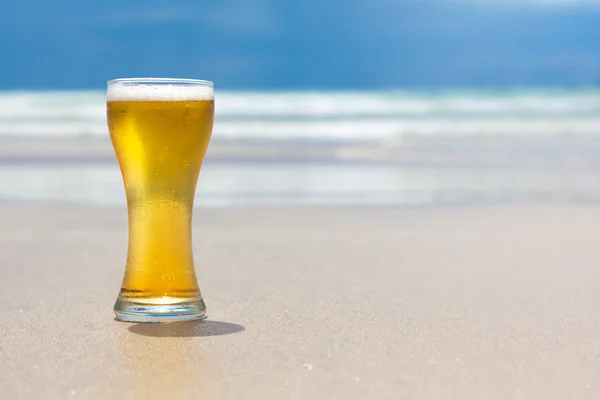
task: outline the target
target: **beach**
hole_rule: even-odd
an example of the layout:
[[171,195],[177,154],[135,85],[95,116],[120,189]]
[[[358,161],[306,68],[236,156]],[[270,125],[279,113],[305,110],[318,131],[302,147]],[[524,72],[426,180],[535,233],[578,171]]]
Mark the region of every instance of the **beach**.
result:
[[129,2],[8,2],[0,16],[0,157],[0,400],[106,399],[209,400],[380,400],[507,400],[600,399],[600,124],[600,0],[430,1],[145,1],[143,7]]
[[600,210],[597,205],[426,207],[233,207],[222,209],[199,208],[195,213],[193,238],[200,285],[209,310],[207,322],[164,325],[129,324],[115,321],[111,308],[122,278],[127,246],[126,208],[77,205],[7,203],[0,207],[2,221],[0,298],[3,305],[0,315],[0,391],[5,398],[213,398],[217,399],[342,398],[548,398],[597,398],[600,369],[597,351],[600,309],[597,233],[600,223]]
[[597,398],[600,394],[600,311],[598,234],[600,223],[600,150],[597,90],[504,92],[226,93],[217,97],[215,128],[197,187],[193,223],[194,257],[201,291],[208,308],[208,319],[202,322],[161,325],[116,322],[112,308],[121,285],[127,252],[127,212],[123,182],[107,131],[103,92],[0,92],[0,268],[0,398],[23,399],[70,398],[355,399],[536,399]]

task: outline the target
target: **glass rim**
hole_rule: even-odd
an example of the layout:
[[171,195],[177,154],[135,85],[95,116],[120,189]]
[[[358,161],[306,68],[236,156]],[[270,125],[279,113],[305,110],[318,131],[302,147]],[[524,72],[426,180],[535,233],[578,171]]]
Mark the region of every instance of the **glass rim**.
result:
[[195,79],[179,78],[162,78],[146,77],[144,78],[122,78],[114,79],[107,81],[107,85],[122,84],[129,84],[136,85],[134,84],[147,85],[162,85],[166,84],[189,85],[193,85],[208,86],[213,87],[214,85],[213,81]]

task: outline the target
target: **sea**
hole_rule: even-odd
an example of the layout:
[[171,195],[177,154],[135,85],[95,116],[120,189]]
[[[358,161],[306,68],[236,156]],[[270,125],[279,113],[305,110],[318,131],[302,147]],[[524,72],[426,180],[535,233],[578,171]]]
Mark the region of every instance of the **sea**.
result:
[[[436,206],[480,204],[600,202],[600,90],[596,88],[568,89],[513,89],[493,90],[367,91],[238,92],[217,90],[215,100],[216,112],[213,136],[198,185],[196,205],[208,207],[302,205]],[[6,149],[0,149],[0,200],[70,202],[122,207],[125,203],[124,190],[116,159],[110,150],[106,119],[104,91],[22,91],[0,92],[0,141]],[[45,153],[44,149],[53,143],[70,151]],[[102,150],[90,151],[96,145]]]

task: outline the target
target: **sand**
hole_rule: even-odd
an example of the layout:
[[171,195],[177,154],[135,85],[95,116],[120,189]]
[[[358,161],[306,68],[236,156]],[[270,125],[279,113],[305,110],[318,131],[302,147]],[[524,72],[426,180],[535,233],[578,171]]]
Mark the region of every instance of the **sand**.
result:
[[208,307],[208,322],[165,325],[124,324],[113,319],[112,307],[122,278],[127,243],[125,210],[53,204],[5,204],[0,205],[0,255],[0,399],[72,398],[113,399],[400,399],[553,399],[598,398],[600,394],[600,208],[596,206],[518,206],[433,209],[361,208],[288,208],[198,209],[195,219],[194,244],[200,285]]

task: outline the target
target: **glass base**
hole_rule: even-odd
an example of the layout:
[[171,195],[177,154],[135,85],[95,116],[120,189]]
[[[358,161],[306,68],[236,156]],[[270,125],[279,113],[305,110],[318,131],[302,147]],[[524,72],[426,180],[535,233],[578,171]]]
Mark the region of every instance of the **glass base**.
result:
[[132,302],[119,297],[115,303],[114,310],[117,319],[121,321],[143,323],[165,323],[206,319],[206,308],[202,299],[190,302],[170,304],[156,304]]

